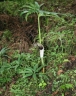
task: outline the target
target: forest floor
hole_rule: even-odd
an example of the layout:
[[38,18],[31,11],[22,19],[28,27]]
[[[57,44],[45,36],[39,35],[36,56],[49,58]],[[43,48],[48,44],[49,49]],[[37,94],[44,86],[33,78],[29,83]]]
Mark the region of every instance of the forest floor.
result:
[[[7,14],[0,14],[0,51],[3,47],[8,46],[9,49],[14,50],[19,50],[20,54],[22,52],[30,52],[30,50],[29,50],[31,46],[34,42],[33,42],[35,37],[36,37],[38,33],[37,30],[38,29],[37,26],[37,20],[36,20],[37,18],[35,16],[29,17],[35,21],[30,23],[29,22],[23,21],[21,21],[20,17],[15,16],[11,16]],[[68,4],[64,10],[62,6],[61,10],[60,7],[58,10],[56,6],[55,11],[59,12],[57,11],[60,10],[60,11],[68,13],[69,11],[69,13],[73,13],[76,14],[76,4],[72,3],[74,4],[69,4],[71,5]],[[3,94],[1,95],[0,96],[11,96],[11,93],[9,93],[9,88],[11,85],[12,84],[16,81],[14,80],[18,77],[14,77],[12,81],[13,82],[11,82],[7,84],[6,85],[7,90],[4,92],[3,89],[0,88],[0,92],[1,90]],[[66,93],[66,95],[64,96],[70,96],[71,92],[70,90],[70,93]],[[48,91],[49,87],[51,87],[51,85],[49,85],[45,91],[49,92]],[[52,96],[56,96],[54,95],[58,93],[56,92],[55,94],[54,92]],[[8,54],[9,56],[13,53],[12,52]],[[37,94],[42,94],[44,91],[39,93]],[[38,96],[42,96],[40,95],[35,95]],[[73,60],[76,61],[76,59]],[[71,57],[70,59],[72,59]]]

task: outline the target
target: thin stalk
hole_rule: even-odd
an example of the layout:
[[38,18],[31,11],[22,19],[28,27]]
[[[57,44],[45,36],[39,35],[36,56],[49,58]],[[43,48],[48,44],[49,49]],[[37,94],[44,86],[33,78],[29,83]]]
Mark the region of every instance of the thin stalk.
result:
[[[41,45],[41,35],[40,24],[40,16],[38,14],[38,26],[39,38],[39,42]],[[41,62],[44,67],[44,63],[44,62],[43,58],[41,58]],[[45,70],[43,66],[42,72],[43,72],[44,74]]]
[[40,16],[38,14],[38,26],[39,38],[39,42],[41,45],[41,36],[40,25]]
[[[44,67],[44,61],[42,57],[41,60],[42,64]],[[44,73],[45,72],[45,68],[43,67],[42,72]]]

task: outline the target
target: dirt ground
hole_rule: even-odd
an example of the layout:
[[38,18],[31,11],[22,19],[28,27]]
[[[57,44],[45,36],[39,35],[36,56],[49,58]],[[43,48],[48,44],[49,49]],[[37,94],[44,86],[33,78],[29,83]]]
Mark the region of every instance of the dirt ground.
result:
[[[31,22],[21,21],[19,17],[10,16],[6,14],[0,14],[0,49],[1,49],[7,44],[8,47],[13,49],[16,50],[14,49],[19,50],[21,51],[19,52],[28,52],[29,50],[29,48],[33,42],[34,39],[38,32],[37,31],[37,22],[35,23],[32,22],[31,24]],[[5,38],[3,38],[4,34],[5,31],[7,31],[5,30],[10,31],[11,35],[9,40],[6,35]],[[7,34],[8,36],[8,33]]]

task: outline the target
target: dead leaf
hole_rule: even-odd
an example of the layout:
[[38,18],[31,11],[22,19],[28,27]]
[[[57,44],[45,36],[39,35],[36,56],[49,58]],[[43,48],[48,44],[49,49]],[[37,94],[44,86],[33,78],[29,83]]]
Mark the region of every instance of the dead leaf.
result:
[[58,71],[57,74],[59,75],[63,73],[63,70],[62,69]]

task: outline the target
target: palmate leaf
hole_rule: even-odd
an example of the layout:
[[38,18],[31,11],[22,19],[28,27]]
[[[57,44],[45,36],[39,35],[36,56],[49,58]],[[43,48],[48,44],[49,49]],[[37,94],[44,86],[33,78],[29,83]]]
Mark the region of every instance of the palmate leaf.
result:
[[66,84],[66,88],[68,89],[73,88],[73,84]]
[[31,10],[36,9],[40,9],[40,6],[36,1],[35,4],[29,3],[31,4],[25,5],[23,5],[22,8],[33,9]]
[[29,9],[33,8],[29,5],[24,5],[20,8],[23,9],[27,8],[26,9],[28,8]]
[[40,3],[40,7],[41,7],[45,4],[43,2],[41,5]]
[[36,71],[37,72],[39,72],[43,67],[44,66],[40,66]]
[[68,89],[73,88],[73,84],[71,84],[67,83],[69,84],[64,84],[60,86],[61,91],[62,90],[64,90]]
[[35,74],[38,68],[38,64],[36,64],[33,66],[33,70]]
[[23,69],[19,70],[20,75],[21,73],[24,79],[25,78],[29,77],[33,75],[33,72],[31,67],[28,67],[23,70],[21,70]]
[[27,67],[27,68],[22,69],[24,70],[20,69],[18,71],[19,73],[24,74],[33,73],[32,68],[31,67]]
[[41,7],[45,4],[43,3],[39,5],[38,2],[35,2],[36,8],[37,6],[40,10],[40,6]]
[[24,14],[28,13],[28,10],[24,10],[26,11],[21,12],[20,16],[22,16]]
[[25,17],[26,22],[28,17],[28,16],[33,13],[29,12],[28,12]]
[[34,73],[36,73],[40,71],[41,71],[41,69],[45,66],[39,66],[37,63],[33,68]]
[[5,54],[8,50],[8,48],[4,47],[6,48],[2,48],[0,52],[0,56],[6,55]]
[[30,7],[31,5],[32,9],[39,9],[41,7],[36,5],[37,4],[32,4],[31,2]]
[[35,2],[35,5],[39,10],[41,6],[37,3],[39,2]]
[[59,13],[46,11],[40,10],[39,13],[40,18],[42,16],[53,16],[51,15],[58,17],[60,17],[58,15]]
[[21,12],[21,14],[19,15],[23,16],[21,15],[26,14],[25,16],[26,22],[28,17],[28,16],[34,13],[36,13],[39,17],[44,16],[51,16],[60,17],[58,15],[59,13],[54,12],[50,12],[42,10],[39,8],[44,4],[39,5],[36,1],[35,4],[29,3],[31,4],[25,5],[22,7],[27,9],[24,10],[26,11]]
[[32,76],[33,76],[34,73],[33,72],[31,69],[32,68],[27,68],[29,69],[25,70],[25,74],[23,74],[23,77],[26,78]]
[[[38,13],[39,9],[40,11],[40,6],[36,1],[35,4],[30,3],[29,5],[25,5],[21,8],[26,8],[25,11],[21,12],[20,16],[21,15],[28,13],[26,17],[27,17],[29,13],[29,15],[33,13]],[[41,4],[41,6],[42,6],[42,5]],[[26,9],[27,9],[27,10],[26,11]]]
[[31,4],[25,5],[26,8],[33,9],[40,9],[40,7],[44,4],[39,5],[36,1],[35,4],[29,3]]
[[29,5],[25,5],[25,8],[32,9],[34,6]]
[[2,73],[6,71],[6,70],[9,71],[11,67],[11,65],[9,63],[5,62],[3,62],[3,64],[0,69],[0,74],[4,74]]
[[33,74],[34,81],[35,80],[37,80],[37,74]]
[[38,8],[37,11],[34,7],[34,9],[29,9],[22,12],[21,12],[20,16],[23,16],[21,15],[26,14],[25,16],[26,22],[28,17],[28,16],[32,14],[32,13],[36,13],[37,15],[38,11]]
[[[27,20],[28,16],[32,14],[33,13],[38,13],[38,10],[28,10],[30,11],[26,12],[25,18],[27,22]],[[24,14],[25,14],[25,13],[24,12]]]
[[30,73],[34,74],[33,73],[33,69],[31,67],[27,67],[25,70],[25,74]]
[[23,76],[24,78],[32,76],[32,73],[28,73],[30,74],[26,74]]

